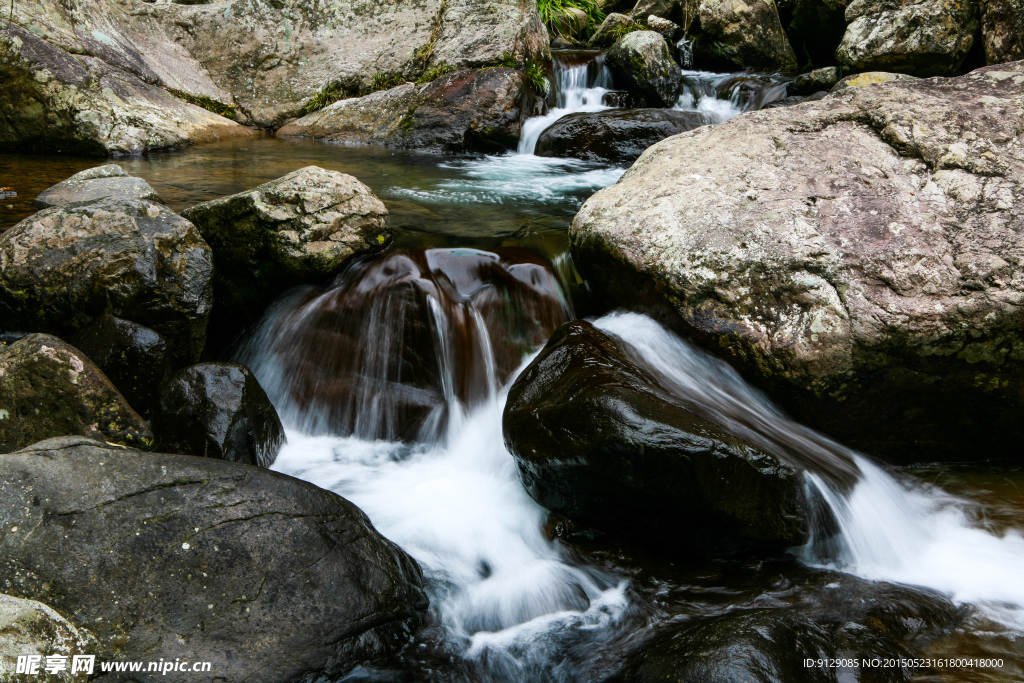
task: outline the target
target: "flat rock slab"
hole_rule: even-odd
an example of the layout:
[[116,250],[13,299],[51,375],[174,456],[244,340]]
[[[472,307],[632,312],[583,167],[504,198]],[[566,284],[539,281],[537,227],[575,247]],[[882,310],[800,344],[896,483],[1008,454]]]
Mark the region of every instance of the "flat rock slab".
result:
[[103,446],[83,438],[52,439],[0,459],[0,588],[15,596],[42,599],[97,638],[97,659],[210,661],[210,674],[171,672],[159,679],[180,683],[218,680],[284,683],[322,674],[334,681],[360,662],[386,655],[408,640],[408,624],[426,605],[418,566],[404,552],[380,536],[360,510],[339,496],[301,481],[260,468],[206,458],[146,453]]
[[80,172],[45,190],[37,196],[33,203],[36,208],[42,209],[54,206],[65,206],[107,197],[116,197],[163,202],[155,191],[144,179],[129,176],[115,163]]

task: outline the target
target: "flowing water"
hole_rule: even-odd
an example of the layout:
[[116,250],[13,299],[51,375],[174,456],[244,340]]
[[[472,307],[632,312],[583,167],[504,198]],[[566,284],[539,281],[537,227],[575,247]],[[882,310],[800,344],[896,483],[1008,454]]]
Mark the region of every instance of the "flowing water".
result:
[[[616,312],[595,320],[597,326],[620,339],[636,360],[709,420],[806,470],[808,496],[824,510],[810,543],[778,557],[727,556],[681,565],[619,543],[566,543],[552,535],[549,514],[526,494],[503,438],[500,419],[509,385],[558,324],[588,311],[568,253],[564,228],[590,193],[617,180],[623,169],[531,154],[542,130],[566,113],[601,110],[614,81],[597,56],[560,56],[556,64],[557,102],[549,115],[527,121],[518,155],[453,158],[258,136],[118,162],[130,173],[144,177],[174,209],[246,189],[309,164],[351,173],[367,183],[390,209],[396,240],[388,252],[354,261],[326,287],[303,287],[283,295],[240,351],[268,391],[286,426],[288,441],[273,468],[333,490],[359,504],[380,531],[420,561],[428,581],[433,621],[392,671],[366,674],[390,680],[475,681],[599,681],[618,668],[622,655],[665,624],[758,608],[833,610],[837,590],[854,603],[889,581],[939,591],[971,612],[952,631],[925,644],[922,654],[1001,657],[1007,666],[989,671],[921,671],[916,681],[1024,681],[1024,472],[1004,466],[891,471],[792,421],[728,367],[643,316]],[[721,120],[783,97],[783,78],[689,72],[678,108],[698,109]],[[31,197],[72,173],[96,165],[95,160],[7,155],[0,157],[0,185],[14,186],[20,196],[0,206],[0,230],[31,213]]]

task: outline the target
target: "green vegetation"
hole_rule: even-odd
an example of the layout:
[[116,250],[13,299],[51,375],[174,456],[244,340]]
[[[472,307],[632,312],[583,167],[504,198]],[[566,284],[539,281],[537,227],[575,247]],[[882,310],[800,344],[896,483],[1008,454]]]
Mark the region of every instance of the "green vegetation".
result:
[[576,20],[572,9],[580,10],[586,15],[588,20],[587,33],[591,32],[604,21],[606,15],[600,10],[595,0],[538,0],[538,8],[542,19],[551,30],[553,35],[572,37],[566,33],[572,33]]
[[617,26],[607,31],[608,41],[612,43],[616,42],[626,35],[636,31],[643,31],[648,29],[645,25],[639,22],[633,21],[631,23]]
[[371,87],[369,92],[375,92],[389,89],[399,86],[407,80],[401,74],[397,73],[380,73],[373,76]]
[[527,59],[523,60],[512,53],[507,51],[502,53],[501,57],[483,67],[484,69],[497,68],[507,68],[516,69],[524,73],[528,81],[536,92],[545,92],[547,85],[544,68],[542,64],[531,59]]
[[339,100],[347,98],[347,94],[342,90],[334,86],[328,86],[318,92],[306,102],[301,111],[303,116],[319,110]]
[[230,119],[236,119],[237,115],[234,107],[213,99],[206,96],[195,96],[185,92],[178,90],[167,88],[167,92],[178,98],[212,112]]
[[442,62],[436,66],[424,71],[415,82],[418,84],[424,84],[432,81],[442,76],[455,70],[455,68],[446,63]]

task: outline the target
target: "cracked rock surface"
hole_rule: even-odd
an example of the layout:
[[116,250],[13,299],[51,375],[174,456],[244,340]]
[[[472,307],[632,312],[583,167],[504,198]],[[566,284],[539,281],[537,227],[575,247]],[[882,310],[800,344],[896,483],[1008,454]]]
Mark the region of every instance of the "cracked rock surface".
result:
[[674,136],[648,149],[618,183],[587,200],[570,228],[573,250],[593,289],[606,304],[660,311],[679,330],[732,361],[799,418],[861,448],[899,460],[992,457],[1007,453],[1022,439],[1024,288],[1024,61],[981,69],[958,78],[905,80],[844,90],[816,102],[743,115],[725,123]]
[[407,626],[426,606],[419,567],[404,552],[378,534],[360,509],[335,494],[287,476],[256,467],[205,458],[148,453],[105,446],[82,438],[59,438],[0,457],[0,588],[12,596],[42,600],[97,638],[97,659],[211,661],[213,671],[206,677],[172,672],[160,678],[171,682],[217,680],[276,683],[297,681],[314,671],[334,680],[362,661],[385,655],[408,638]]

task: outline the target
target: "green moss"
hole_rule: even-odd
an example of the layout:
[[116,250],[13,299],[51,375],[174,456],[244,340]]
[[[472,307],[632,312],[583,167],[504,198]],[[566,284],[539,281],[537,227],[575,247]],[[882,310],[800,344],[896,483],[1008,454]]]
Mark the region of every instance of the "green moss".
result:
[[627,24],[616,26],[607,32],[608,41],[612,43],[616,42],[631,32],[647,30],[647,28],[644,24],[634,21]]
[[182,100],[217,114],[233,120],[237,118],[237,114],[234,107],[213,99],[206,96],[195,96],[185,92],[178,90],[167,88],[167,92]]

